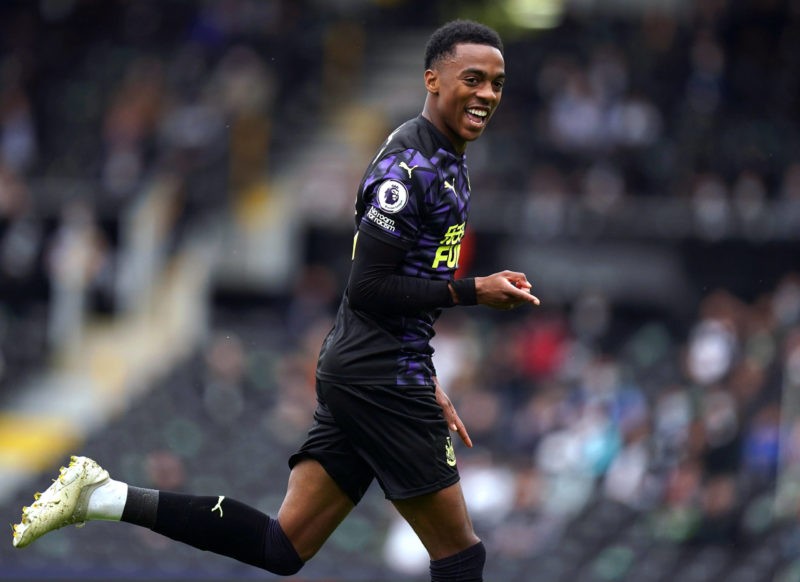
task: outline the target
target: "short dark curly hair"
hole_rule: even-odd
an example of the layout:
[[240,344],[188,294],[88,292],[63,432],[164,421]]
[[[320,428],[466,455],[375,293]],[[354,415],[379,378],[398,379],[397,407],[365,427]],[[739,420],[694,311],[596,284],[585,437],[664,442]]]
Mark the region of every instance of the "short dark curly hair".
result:
[[488,45],[498,49],[502,54],[503,45],[499,34],[491,28],[475,21],[458,19],[447,23],[436,30],[431,36],[426,46],[424,63],[425,69],[429,69],[442,58],[454,54],[456,45],[466,43]]

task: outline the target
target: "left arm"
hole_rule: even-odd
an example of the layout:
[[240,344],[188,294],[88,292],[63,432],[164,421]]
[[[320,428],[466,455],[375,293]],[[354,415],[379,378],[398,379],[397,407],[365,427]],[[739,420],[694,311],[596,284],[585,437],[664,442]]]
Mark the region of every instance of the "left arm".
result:
[[437,402],[443,410],[444,416],[450,430],[458,434],[466,446],[471,448],[473,445],[466,428],[464,424],[461,420],[451,401],[440,385],[437,378],[434,375],[435,393],[435,397]]

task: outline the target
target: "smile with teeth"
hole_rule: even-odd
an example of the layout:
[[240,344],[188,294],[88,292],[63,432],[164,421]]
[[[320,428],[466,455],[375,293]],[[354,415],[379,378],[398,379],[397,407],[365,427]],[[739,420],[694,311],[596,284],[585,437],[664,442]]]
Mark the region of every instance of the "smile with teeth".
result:
[[474,108],[469,108],[466,110],[471,119],[479,123],[484,123],[488,117],[489,112],[487,110]]

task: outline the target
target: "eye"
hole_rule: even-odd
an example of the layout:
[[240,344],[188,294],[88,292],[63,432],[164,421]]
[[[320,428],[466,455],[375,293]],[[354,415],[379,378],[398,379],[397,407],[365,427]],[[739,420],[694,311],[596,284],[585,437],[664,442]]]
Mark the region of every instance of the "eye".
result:
[[494,81],[493,86],[494,84],[495,89],[499,91],[502,90],[504,85],[504,81],[502,80],[496,80],[498,81]]
[[464,80],[465,83],[471,86],[477,85],[479,81],[476,77],[465,77]]

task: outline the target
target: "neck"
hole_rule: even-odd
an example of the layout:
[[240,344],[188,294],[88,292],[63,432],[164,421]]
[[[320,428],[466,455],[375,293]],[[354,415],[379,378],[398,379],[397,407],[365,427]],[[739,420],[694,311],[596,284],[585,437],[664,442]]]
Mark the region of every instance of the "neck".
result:
[[430,105],[431,95],[427,97],[421,114],[426,119],[443,134],[452,145],[456,152],[462,154],[466,151],[467,142],[455,135],[453,133],[440,118],[432,113],[435,109]]

